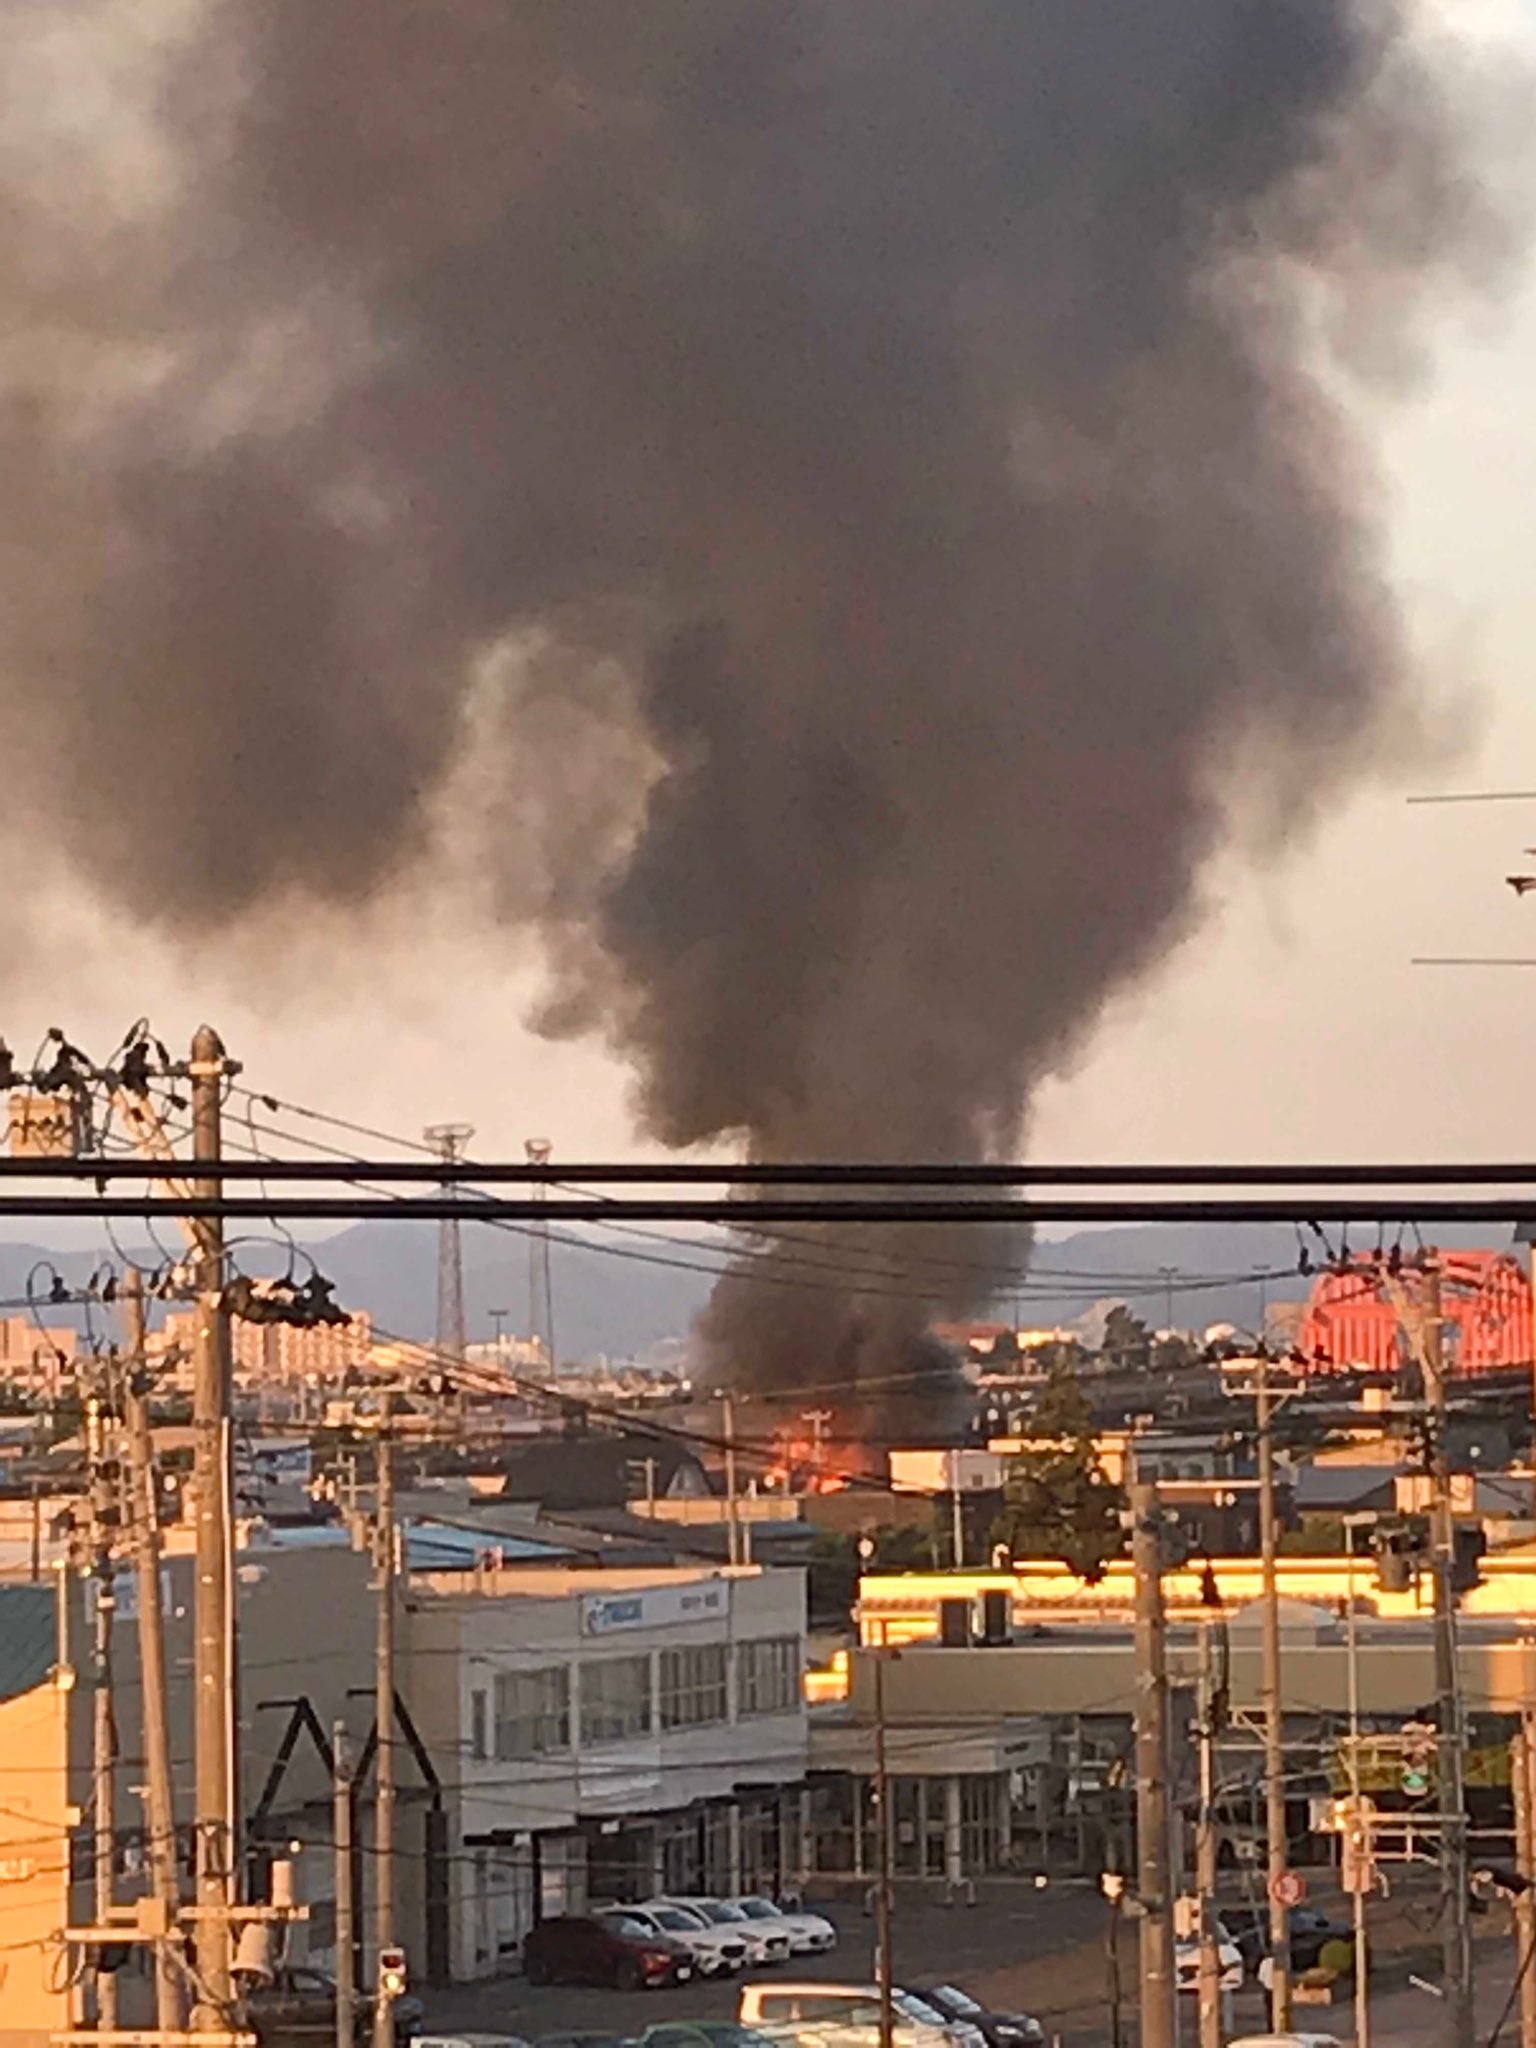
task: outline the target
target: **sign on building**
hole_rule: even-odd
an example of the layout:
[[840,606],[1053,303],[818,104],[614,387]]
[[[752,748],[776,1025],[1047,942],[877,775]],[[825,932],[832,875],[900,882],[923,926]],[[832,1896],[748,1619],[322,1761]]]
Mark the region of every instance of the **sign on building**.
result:
[[584,1637],[598,1637],[628,1629],[660,1627],[725,1617],[729,1613],[730,1589],[724,1581],[710,1581],[654,1587],[622,1593],[584,1596],[581,1603],[581,1632]]

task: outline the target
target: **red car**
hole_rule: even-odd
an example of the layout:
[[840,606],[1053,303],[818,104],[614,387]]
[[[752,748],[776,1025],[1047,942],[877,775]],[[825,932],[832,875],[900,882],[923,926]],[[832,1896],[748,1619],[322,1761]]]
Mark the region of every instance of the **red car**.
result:
[[541,1921],[530,1930],[523,1943],[523,1967],[526,1980],[533,1985],[560,1983],[610,1985],[626,1991],[687,1982],[694,1974],[695,1960],[690,1950],[615,1911],[596,1916],[561,1916]]

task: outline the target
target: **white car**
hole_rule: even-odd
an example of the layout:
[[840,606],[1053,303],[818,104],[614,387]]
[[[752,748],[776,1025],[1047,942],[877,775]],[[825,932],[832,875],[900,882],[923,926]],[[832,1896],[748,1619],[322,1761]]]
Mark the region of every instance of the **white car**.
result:
[[[877,1986],[838,1983],[770,1982],[743,1984],[738,1995],[738,2021],[744,2026],[769,2033],[782,2042],[797,2043],[799,2048],[879,2048],[881,2036],[881,1994]],[[893,2048],[954,2048],[951,2033],[898,1990],[893,1993]]]
[[730,1902],[739,1908],[749,1922],[762,1925],[779,1924],[787,1930],[792,1955],[830,1952],[837,1944],[837,1932],[832,1922],[823,1916],[812,1912],[783,1910],[761,1896],[741,1896]]
[[1281,2034],[1269,2034],[1240,2037],[1229,2044],[1229,2048],[1338,2048],[1337,2036],[1294,2032]]
[[[1175,1949],[1175,1973],[1177,1990],[1181,1993],[1198,1994],[1199,1984],[1200,1944],[1196,1941],[1179,1941]],[[1245,1974],[1241,1953],[1229,1939],[1223,1938],[1218,1941],[1219,1985],[1222,1992],[1242,1988]]]
[[942,2028],[953,2048],[987,2048],[986,2039],[980,2028],[966,2018],[945,2012],[929,2003],[921,1994],[896,1987],[893,1991],[893,2004],[897,2012],[916,2025],[927,2026],[936,2024]]
[[654,1901],[643,1905],[623,1905],[622,1914],[653,1932],[677,1941],[693,1954],[702,1975],[714,1976],[739,1970],[747,1964],[748,1946],[732,1929],[715,1926],[698,1913],[670,1903]]
[[750,1918],[739,1904],[708,1897],[670,1897],[657,1902],[677,1906],[701,1915],[709,1924],[729,1929],[747,1944],[747,1964],[756,1967],[788,1962],[793,1946],[788,1928],[774,1915],[763,1921]]

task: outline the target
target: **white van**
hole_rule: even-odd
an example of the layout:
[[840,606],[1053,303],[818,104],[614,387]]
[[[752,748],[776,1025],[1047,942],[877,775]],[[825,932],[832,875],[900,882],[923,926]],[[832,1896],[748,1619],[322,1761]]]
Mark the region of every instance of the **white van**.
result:
[[[806,1982],[750,1982],[739,1987],[738,2022],[807,2048],[879,2048],[881,2037],[881,1998],[878,1986]],[[898,1989],[893,1991],[893,2048],[955,2048],[954,2035],[918,1999]]]

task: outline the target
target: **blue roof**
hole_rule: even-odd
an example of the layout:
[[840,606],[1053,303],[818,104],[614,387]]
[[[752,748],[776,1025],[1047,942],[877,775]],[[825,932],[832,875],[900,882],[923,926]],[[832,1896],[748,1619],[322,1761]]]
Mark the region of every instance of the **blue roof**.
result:
[[572,1549],[549,1541],[500,1532],[480,1525],[462,1525],[432,1520],[412,1520],[406,1526],[406,1560],[410,1570],[471,1570],[480,1561],[496,1554],[509,1561],[557,1562],[573,1557]]
[[[503,1533],[481,1525],[461,1525],[442,1521],[411,1518],[404,1523],[406,1564],[411,1571],[469,1569],[495,1554],[509,1561],[560,1563],[577,1555],[569,1546],[541,1539]],[[259,1547],[281,1549],[348,1548],[352,1540],[343,1522],[279,1525],[262,1528]]]
[[0,1585],[0,1700],[8,1700],[33,1690],[45,1683],[58,1660],[58,1628],[56,1598],[53,1586],[28,1584]]

